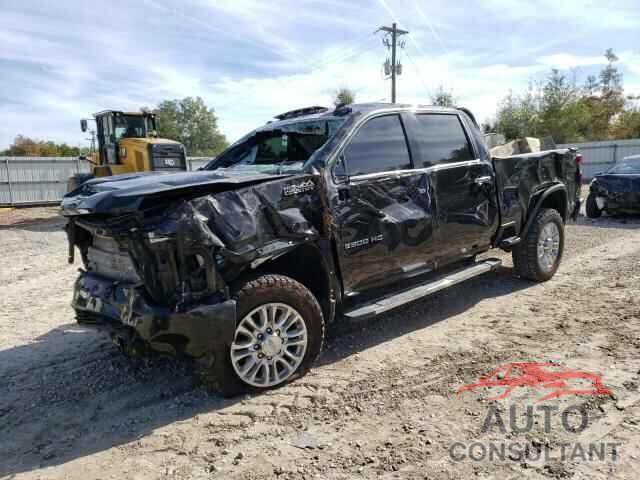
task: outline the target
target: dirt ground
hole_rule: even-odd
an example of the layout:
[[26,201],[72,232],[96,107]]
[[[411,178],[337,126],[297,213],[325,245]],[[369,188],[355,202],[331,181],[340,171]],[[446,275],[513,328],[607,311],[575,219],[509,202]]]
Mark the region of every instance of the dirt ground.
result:
[[[565,256],[558,274],[548,283],[536,284],[513,277],[508,255],[502,269],[367,322],[334,324],[317,366],[305,377],[285,387],[258,395],[226,400],[206,393],[189,364],[157,359],[149,365],[132,364],[102,335],[76,326],[69,302],[77,267],[66,264],[67,246],[55,208],[16,212],[0,231],[0,478],[29,479],[299,479],[407,478],[414,479],[523,478],[640,478],[640,218],[581,219],[567,226]],[[563,389],[561,382],[517,388],[502,400],[487,400],[507,387],[456,392],[460,386],[478,381],[479,376],[509,362],[553,362],[575,370],[601,375],[603,386],[595,395],[565,395],[541,401],[546,394]],[[576,446],[603,445],[603,455],[594,459],[575,454]],[[592,391],[591,377],[570,380],[571,387]],[[496,459],[482,453],[505,445],[509,453]],[[528,426],[527,406],[534,411]]]

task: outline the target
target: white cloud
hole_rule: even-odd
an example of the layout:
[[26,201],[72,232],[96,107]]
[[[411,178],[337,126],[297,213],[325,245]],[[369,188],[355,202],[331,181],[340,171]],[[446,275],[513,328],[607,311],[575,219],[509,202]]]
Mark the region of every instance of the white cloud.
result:
[[624,51],[619,54],[620,63],[627,69],[635,75],[640,77],[640,50],[638,51]]
[[[567,21],[567,32],[576,28],[584,28],[604,30],[627,29],[637,29],[640,19],[637,2],[633,0],[612,1],[590,0],[539,0],[533,1],[511,0],[482,0],[482,5],[491,9],[504,18],[516,21],[532,22],[539,19],[543,19],[547,22],[556,20]],[[545,23],[535,22],[540,30],[540,36],[544,35]],[[521,26],[514,23],[514,28]]]
[[577,68],[577,67],[594,66],[598,66],[605,65],[607,62],[604,55],[584,57],[567,53],[558,54],[543,56],[538,59],[538,63],[551,68],[555,68],[563,70]]

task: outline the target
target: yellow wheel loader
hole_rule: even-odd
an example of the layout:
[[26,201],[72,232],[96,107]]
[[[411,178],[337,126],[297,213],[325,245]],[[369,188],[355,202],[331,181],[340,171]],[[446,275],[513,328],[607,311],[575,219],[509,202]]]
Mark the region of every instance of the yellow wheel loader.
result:
[[[91,178],[108,176],[129,173],[153,171],[175,171],[186,170],[186,152],[184,146],[176,141],[157,137],[156,128],[156,114],[149,112],[126,112],[111,110],[107,110],[94,114],[96,129],[90,133],[97,139],[97,151],[95,151],[95,142],[92,140],[92,151],[90,155],[83,158],[93,164],[92,173],[83,173],[72,176],[68,183],[68,191],[72,191]],[[81,129],[84,133],[89,130],[87,119],[81,119]]]

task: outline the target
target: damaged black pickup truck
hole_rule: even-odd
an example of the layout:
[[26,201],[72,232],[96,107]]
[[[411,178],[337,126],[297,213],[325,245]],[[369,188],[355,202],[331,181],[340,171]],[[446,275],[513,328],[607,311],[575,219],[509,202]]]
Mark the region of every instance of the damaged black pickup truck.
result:
[[538,282],[552,278],[562,258],[565,222],[579,211],[580,162],[574,150],[556,150],[491,159],[475,120],[468,110],[391,104],[360,104],[328,109],[313,107],[285,113],[238,141],[198,172],[121,175],[87,182],[64,198],[62,205],[70,246],[70,262],[78,249],[84,266],[75,284],[73,303],[79,323],[107,329],[127,353],[141,354],[152,350],[197,359],[204,365],[205,377],[224,390],[275,387],[303,374],[320,354],[326,329],[336,317],[366,319],[499,267],[497,259],[476,260],[476,256],[496,247],[513,252],[516,274]]

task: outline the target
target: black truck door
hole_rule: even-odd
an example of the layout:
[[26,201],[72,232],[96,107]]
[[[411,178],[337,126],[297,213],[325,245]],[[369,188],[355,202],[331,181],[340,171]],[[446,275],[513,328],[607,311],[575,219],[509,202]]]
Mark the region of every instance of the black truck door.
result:
[[444,260],[450,260],[464,257],[474,251],[486,249],[490,244],[498,222],[496,203],[494,169],[489,159],[479,159],[473,149],[460,117],[454,113],[419,113],[415,115],[419,132],[420,162],[430,173],[436,200],[436,215],[437,243],[439,247],[438,257]]
[[338,185],[338,197],[334,209],[338,225],[338,248],[345,291],[349,295],[411,275],[425,268],[427,263],[422,252],[422,245],[430,242],[433,232],[432,199],[426,175],[412,169],[411,155],[401,118],[398,114],[388,114],[369,119],[355,133],[340,154],[339,160],[346,170],[349,179]]

